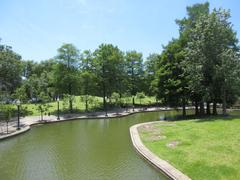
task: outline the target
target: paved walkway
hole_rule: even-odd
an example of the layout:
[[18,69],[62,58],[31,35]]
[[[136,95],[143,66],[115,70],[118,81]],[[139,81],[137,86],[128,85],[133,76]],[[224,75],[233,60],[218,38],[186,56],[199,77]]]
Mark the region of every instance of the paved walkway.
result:
[[[135,108],[135,110],[130,109],[129,108],[127,112],[125,109],[122,109],[113,111],[109,111],[106,116],[105,112],[84,113],[78,114],[68,114],[62,115],[60,116],[60,120],[57,120],[57,116],[53,115],[47,116],[43,116],[43,121],[41,121],[41,116],[31,116],[21,117],[20,119],[20,123],[21,129],[25,129],[29,130],[31,128],[25,128],[35,124],[46,123],[56,122],[77,119],[92,119],[101,118],[99,119],[106,118],[110,118],[126,116],[132,114],[140,112],[147,112],[163,110],[170,110],[170,108],[165,108],[153,107],[151,108]],[[17,130],[17,122],[16,118],[15,118],[8,123],[8,127],[7,129],[7,124],[5,122],[1,122],[0,125],[0,140],[11,136],[14,135],[22,133],[24,131],[21,131]]]

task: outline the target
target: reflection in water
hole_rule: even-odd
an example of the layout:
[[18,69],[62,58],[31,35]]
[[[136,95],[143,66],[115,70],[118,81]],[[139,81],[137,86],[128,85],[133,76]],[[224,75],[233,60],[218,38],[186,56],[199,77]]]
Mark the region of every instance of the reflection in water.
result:
[[129,133],[129,127],[135,124],[150,121],[158,121],[160,117],[173,117],[182,112],[167,111],[163,112],[141,113],[122,118],[91,120],[80,120],[34,127],[31,131],[25,134],[0,142],[0,179],[20,179],[43,179],[47,180],[64,179],[115,179],[113,180],[122,179],[143,179],[151,180],[166,179],[162,175],[151,166],[136,153],[132,146]]

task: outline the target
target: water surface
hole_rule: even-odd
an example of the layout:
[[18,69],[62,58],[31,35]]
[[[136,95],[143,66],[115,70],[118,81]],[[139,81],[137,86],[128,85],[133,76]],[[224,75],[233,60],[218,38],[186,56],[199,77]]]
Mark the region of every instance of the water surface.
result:
[[15,179],[22,180],[53,180],[62,179],[71,180],[86,179],[121,180],[158,180],[166,179],[163,175],[141,158],[135,151],[130,140],[129,127],[135,124],[144,122],[160,120],[164,115],[171,116],[175,116],[177,111],[171,111],[167,112],[157,112],[141,113],[122,118],[89,120],[80,120],[58,123],[44,125],[32,127],[30,131],[22,135],[6,140],[0,142],[0,179],[7,180]]

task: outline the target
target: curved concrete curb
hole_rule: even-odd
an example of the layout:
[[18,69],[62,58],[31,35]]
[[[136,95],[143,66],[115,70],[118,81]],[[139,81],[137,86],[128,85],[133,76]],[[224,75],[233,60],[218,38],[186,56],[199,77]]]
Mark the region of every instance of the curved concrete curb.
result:
[[28,132],[26,131],[30,130],[30,126],[27,126],[23,127],[19,130],[16,131],[12,133],[1,136],[0,135],[0,140],[6,139],[11,137],[16,136],[23,133]]
[[[138,113],[154,112],[159,111],[166,111],[171,110],[170,108],[152,109],[151,108],[147,110],[137,110],[133,112],[127,112],[116,114],[117,113],[112,113],[108,116],[106,116],[103,114],[102,114],[95,116],[81,116],[65,117],[61,117],[58,121],[56,116],[53,116],[49,118],[51,119],[41,121],[36,119],[31,121],[31,119],[28,120],[23,123],[24,125],[24,127],[19,130],[16,131],[5,135],[1,135],[0,137],[0,141],[14,136],[19,135],[31,129],[31,126],[42,124],[56,123],[68,121],[74,120],[78,120],[97,119],[106,119],[119,118],[132,115]],[[29,118],[31,118],[30,115]],[[33,119],[35,118],[34,116]],[[22,119],[21,121],[23,121]]]
[[168,163],[168,162],[161,159],[150,151],[149,149],[145,147],[145,146],[142,142],[139,135],[138,130],[137,128],[143,125],[157,123],[155,122],[147,122],[149,123],[144,123],[133,125],[135,126],[130,127],[130,133],[132,142],[134,147],[137,151],[139,153],[146,159],[154,166],[162,172],[168,177],[171,179],[176,180],[190,180],[190,178],[184,174]]
[[[25,121],[23,119],[20,121],[24,121],[22,124],[24,124],[24,128],[22,128],[22,129],[6,135],[2,135],[0,136],[0,140],[1,140],[15,136],[23,133],[24,132],[28,131],[31,127],[32,126],[40,124],[45,124],[62,122],[74,120],[78,120],[95,119],[108,119],[119,118],[128,116],[139,113],[155,112],[160,111],[167,111],[174,110],[171,108],[149,108],[146,110],[141,110],[141,108],[139,109],[136,108],[135,111],[131,112],[125,112],[117,114],[118,113],[109,113],[109,116],[105,116],[104,113],[104,111],[102,114],[95,116],[85,116],[85,115],[66,117],[60,117],[60,121],[59,119],[58,121],[56,116],[52,116],[46,120],[41,121],[35,118],[39,116],[32,117],[30,116],[26,118],[25,117]],[[187,108],[190,109],[192,108]]]

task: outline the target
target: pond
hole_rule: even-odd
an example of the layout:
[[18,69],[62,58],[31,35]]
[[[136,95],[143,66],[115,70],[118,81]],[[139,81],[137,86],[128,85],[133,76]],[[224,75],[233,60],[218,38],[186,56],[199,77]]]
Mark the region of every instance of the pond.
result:
[[135,124],[150,121],[156,121],[164,116],[174,116],[182,112],[173,111],[160,112],[156,112],[140,113],[121,118],[107,119],[95,119],[70,121],[66,122],[42,125],[33,127],[30,131],[22,135],[6,140],[0,142],[0,179],[7,180],[15,179],[22,180],[42,180],[69,179],[67,180],[82,179],[125,180],[132,179],[155,180],[166,179],[163,175],[141,158],[134,149],[130,140],[129,127]]

